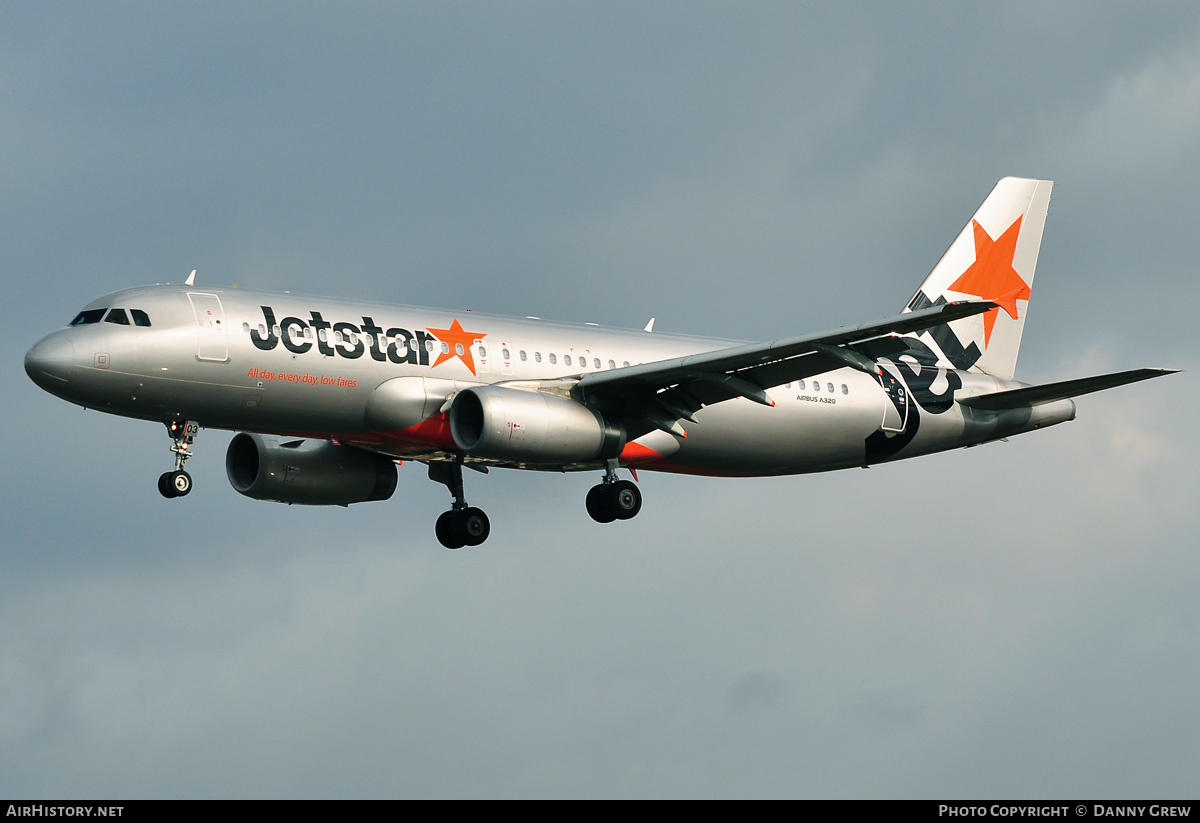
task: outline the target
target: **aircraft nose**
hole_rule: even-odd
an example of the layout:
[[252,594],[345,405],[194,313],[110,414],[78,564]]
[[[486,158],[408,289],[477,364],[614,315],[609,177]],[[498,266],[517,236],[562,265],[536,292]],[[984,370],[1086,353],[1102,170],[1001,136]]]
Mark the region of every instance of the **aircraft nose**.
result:
[[38,342],[26,353],[24,363],[26,372],[35,383],[48,391],[52,391],[65,385],[69,380],[74,360],[74,350],[72,342],[61,334],[52,334]]

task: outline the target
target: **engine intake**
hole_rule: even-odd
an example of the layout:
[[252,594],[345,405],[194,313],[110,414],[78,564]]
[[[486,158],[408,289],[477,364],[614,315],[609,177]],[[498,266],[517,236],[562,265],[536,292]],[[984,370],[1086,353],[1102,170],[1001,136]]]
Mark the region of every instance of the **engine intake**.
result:
[[231,440],[226,457],[227,477],[236,491],[251,498],[293,504],[322,505],[343,505],[391,498],[397,484],[396,464],[384,456],[323,440],[288,439],[249,433],[239,433]]
[[626,431],[623,425],[606,420],[599,412],[579,402],[560,396],[495,386],[481,386],[461,391],[455,397],[449,412],[450,429],[456,445],[465,452],[477,456],[523,463],[552,465],[610,458],[618,455],[626,443]]

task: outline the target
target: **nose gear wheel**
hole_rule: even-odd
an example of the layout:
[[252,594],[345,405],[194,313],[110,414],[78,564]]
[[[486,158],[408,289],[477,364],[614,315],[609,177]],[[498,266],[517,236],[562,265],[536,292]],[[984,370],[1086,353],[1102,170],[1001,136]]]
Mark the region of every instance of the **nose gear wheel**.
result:
[[185,496],[192,490],[192,478],[183,468],[187,460],[192,456],[191,447],[199,430],[199,426],[195,421],[187,420],[181,421],[175,420],[167,423],[168,433],[173,442],[170,450],[175,456],[175,470],[164,473],[158,478],[158,488],[163,497],[170,499]]

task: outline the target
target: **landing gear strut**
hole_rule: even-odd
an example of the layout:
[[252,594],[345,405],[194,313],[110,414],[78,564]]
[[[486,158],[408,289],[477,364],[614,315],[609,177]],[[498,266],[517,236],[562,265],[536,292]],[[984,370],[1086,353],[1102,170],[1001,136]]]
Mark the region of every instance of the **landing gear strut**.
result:
[[585,501],[588,514],[596,521],[602,523],[631,519],[639,513],[642,503],[642,497],[640,491],[632,481],[616,479],[617,460],[607,460],[604,482],[590,488]]
[[476,546],[482,544],[490,534],[490,523],[486,515],[481,509],[468,506],[465,499],[462,475],[462,458],[452,463],[428,463],[429,478],[446,486],[455,499],[451,509],[438,517],[435,526],[436,536],[443,546],[449,549],[456,549],[466,546]]
[[199,430],[199,426],[194,420],[167,422],[168,433],[173,442],[170,450],[175,456],[175,470],[162,474],[158,480],[158,489],[165,498],[173,498],[187,495],[192,490],[192,478],[183,468],[191,453],[190,449]]

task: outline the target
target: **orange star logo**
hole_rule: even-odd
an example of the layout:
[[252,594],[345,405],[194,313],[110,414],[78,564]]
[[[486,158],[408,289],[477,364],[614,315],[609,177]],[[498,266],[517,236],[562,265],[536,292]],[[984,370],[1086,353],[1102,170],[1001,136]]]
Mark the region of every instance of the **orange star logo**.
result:
[[472,375],[476,374],[475,368],[471,351],[471,346],[475,341],[484,338],[486,334],[475,332],[465,331],[456,317],[448,329],[427,328],[438,340],[448,345],[449,350],[441,353],[431,367],[435,367],[446,361],[457,357],[466,365]]
[[[999,308],[1003,308],[1011,318],[1017,319],[1017,300],[1029,300],[1031,293],[1029,286],[1014,269],[1012,263],[1022,220],[1019,216],[997,240],[993,240],[976,220],[972,220],[976,253],[975,261],[948,289],[962,293],[969,294],[997,303]],[[985,350],[989,341],[998,313],[998,307],[984,314]]]

